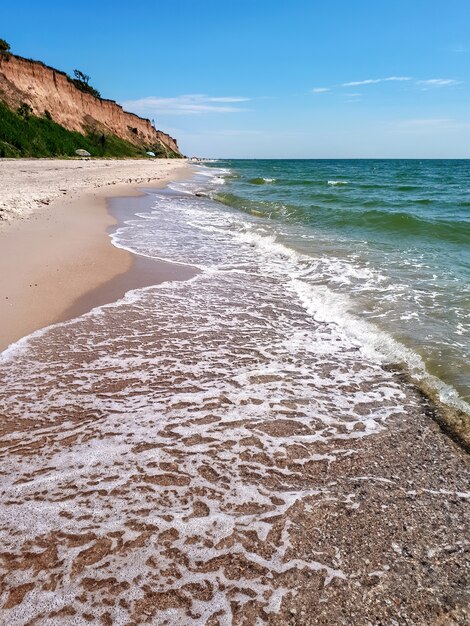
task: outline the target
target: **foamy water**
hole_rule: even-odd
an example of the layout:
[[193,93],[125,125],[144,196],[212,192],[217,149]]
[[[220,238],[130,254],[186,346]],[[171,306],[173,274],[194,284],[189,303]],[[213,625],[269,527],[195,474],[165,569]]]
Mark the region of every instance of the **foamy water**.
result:
[[[425,369],[435,377],[430,386],[447,386],[441,397],[458,399],[447,387],[453,387],[466,403],[470,398],[470,368],[468,356],[470,349],[470,212],[470,170],[468,161],[358,160],[263,160],[257,161],[222,161],[209,167],[224,165],[228,169],[224,187],[214,186],[209,195],[244,216],[255,216],[276,243],[296,252],[305,260],[309,260],[312,271],[301,278],[315,289],[321,284],[336,297],[338,313],[347,311],[387,334],[422,360]],[[468,412],[468,405],[459,408]],[[268,178],[274,182],[265,185]]]
[[[434,374],[426,360],[426,345],[420,351],[398,332],[394,332],[396,325],[401,326],[409,319],[421,326],[420,332],[424,339],[425,331],[434,350],[445,347],[448,359],[455,357],[455,367],[447,360],[440,364],[455,372],[453,380],[461,373],[464,385],[466,380],[465,372],[459,372],[458,365],[462,360],[466,337],[453,343],[444,337],[430,335],[432,322],[425,319],[433,297],[441,297],[440,293],[422,289],[415,292],[405,276],[393,276],[398,260],[382,258],[382,265],[375,265],[356,254],[346,254],[340,249],[332,249],[331,244],[317,232],[312,233],[310,228],[276,222],[257,215],[256,211],[246,214],[200,196],[211,196],[213,187],[217,188],[224,176],[230,176],[230,170],[202,168],[196,180],[175,184],[171,187],[178,193],[199,194],[189,202],[185,196],[161,195],[156,213],[138,216],[113,236],[115,244],[143,254],[194,265],[201,269],[235,267],[270,276],[287,289],[295,292],[308,313],[319,320],[340,325],[345,335],[358,346],[364,355],[380,362],[405,366],[417,382],[421,383],[445,404],[470,414],[470,406],[448,380]],[[453,313],[462,321],[448,331],[459,335],[468,335],[466,305],[455,300]],[[161,232],[148,226],[156,220],[162,225]],[[420,268],[423,279],[433,270]],[[438,308],[445,305],[436,303],[438,321],[442,316]],[[410,262],[404,257],[400,263],[405,266]]]

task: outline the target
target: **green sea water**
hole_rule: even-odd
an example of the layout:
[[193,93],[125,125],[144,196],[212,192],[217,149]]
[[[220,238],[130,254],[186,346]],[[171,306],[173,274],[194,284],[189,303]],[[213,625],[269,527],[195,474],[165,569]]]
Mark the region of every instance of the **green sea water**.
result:
[[396,350],[395,361],[407,361],[407,366],[416,370],[423,369],[444,384],[440,397],[449,395],[444,386],[450,385],[464,401],[470,402],[470,160],[219,160],[207,165],[219,174],[209,192],[211,198],[238,212],[256,218],[259,238],[286,249],[286,259],[295,253],[304,269],[303,280],[315,288],[314,312],[317,316],[355,327],[354,332],[366,342],[372,339],[385,351]]

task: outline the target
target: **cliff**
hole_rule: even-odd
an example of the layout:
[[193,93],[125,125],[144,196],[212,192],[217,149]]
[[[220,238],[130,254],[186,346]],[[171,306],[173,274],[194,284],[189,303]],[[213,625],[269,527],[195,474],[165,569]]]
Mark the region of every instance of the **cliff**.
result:
[[10,108],[15,109],[24,102],[31,106],[35,115],[42,116],[47,110],[54,121],[67,129],[85,134],[91,131],[112,134],[138,147],[148,147],[159,144],[180,156],[180,152],[175,140],[167,134],[154,128],[149,120],[123,110],[121,106],[114,101],[95,97],[79,90],[64,72],[49,67],[40,62],[30,60],[14,55],[5,58],[0,55],[0,101],[4,101]]

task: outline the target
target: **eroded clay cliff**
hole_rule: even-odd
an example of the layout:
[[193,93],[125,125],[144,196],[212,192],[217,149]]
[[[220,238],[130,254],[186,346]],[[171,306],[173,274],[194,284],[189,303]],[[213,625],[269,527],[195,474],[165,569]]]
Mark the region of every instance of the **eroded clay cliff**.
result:
[[111,133],[137,146],[150,146],[159,143],[175,153],[180,154],[176,141],[167,134],[154,128],[149,120],[125,111],[115,101],[98,98],[77,89],[65,73],[38,62],[12,55],[8,58],[0,56],[0,99],[6,102],[10,107],[15,109],[23,102],[29,104],[36,115],[43,115],[45,111],[49,112],[53,120],[68,129],[85,133],[91,130]]

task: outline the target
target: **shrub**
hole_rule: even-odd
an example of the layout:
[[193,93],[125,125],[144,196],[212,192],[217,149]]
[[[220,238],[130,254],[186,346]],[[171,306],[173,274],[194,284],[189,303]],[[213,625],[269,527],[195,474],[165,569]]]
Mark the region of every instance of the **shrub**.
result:
[[24,102],[23,101],[19,107],[18,107],[17,111],[18,115],[19,115],[25,119],[29,119],[33,113],[33,110],[30,105]]
[[158,141],[157,143],[151,144],[146,147],[146,150],[149,150],[153,152],[157,158],[178,158],[181,156],[176,153],[162,143]]
[[74,72],[75,78],[69,78],[76,88],[83,92],[91,95],[98,98],[101,98],[101,93],[89,84],[90,76],[89,76],[77,69],[75,69]]
[[8,61],[11,57],[10,49],[10,45],[5,40],[0,38],[0,61],[2,58]]

